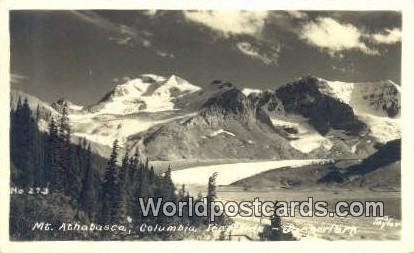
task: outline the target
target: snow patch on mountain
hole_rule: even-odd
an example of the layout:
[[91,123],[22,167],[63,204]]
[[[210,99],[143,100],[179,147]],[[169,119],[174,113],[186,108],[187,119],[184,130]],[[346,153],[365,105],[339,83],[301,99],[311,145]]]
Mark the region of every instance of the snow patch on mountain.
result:
[[391,84],[397,89],[400,94],[401,92],[401,86],[397,84],[391,80],[387,80],[387,82]]
[[370,128],[370,132],[372,136],[376,138],[378,142],[384,143],[393,140],[401,138],[401,134],[400,119],[397,119],[385,117],[381,117],[364,113],[359,113],[361,114],[357,114],[359,118],[368,124]]
[[328,138],[323,136],[317,132],[314,128],[309,125],[304,118],[296,116],[294,117],[291,116],[284,119],[276,118],[271,118],[272,124],[276,127],[288,128],[295,129],[297,133],[288,135],[295,140],[289,142],[292,147],[299,151],[303,153],[309,153],[314,150],[319,148],[323,148],[328,151],[332,148],[333,144]]
[[84,107],[79,105],[77,105],[73,103],[68,103],[68,106],[69,110],[76,111],[82,111]]
[[272,124],[276,127],[284,127],[293,128],[299,131],[300,132],[307,131],[302,128],[301,128],[300,124],[296,122],[292,122],[284,120],[277,118],[271,118],[271,120]]
[[[351,106],[356,111],[368,113],[380,116],[395,117],[395,115],[390,115],[386,108],[390,109],[391,105],[399,106],[400,100],[401,87],[392,81],[391,80],[376,82],[354,83],[350,83],[338,81],[329,81],[318,77],[318,87],[320,92],[324,94],[335,98]],[[400,108],[394,108],[398,111]]]
[[323,148],[328,151],[332,148],[333,144],[332,143],[328,138],[324,137],[317,133],[308,133],[302,135],[296,140],[290,141],[291,146],[300,151],[303,153],[309,153],[314,150],[319,148]]
[[326,81],[320,83],[326,83],[326,85],[321,86],[320,91],[326,95],[328,95],[334,97],[347,104],[350,104],[352,98],[352,94],[354,87],[354,83],[349,83],[337,81]]
[[334,97],[351,106],[356,116],[370,127],[370,135],[374,137],[380,142],[384,143],[391,140],[401,138],[399,110],[400,103],[401,87],[397,84],[390,80],[380,82],[354,83],[348,83],[337,81],[329,81],[319,78],[319,90],[326,95]]
[[219,130],[213,132],[208,136],[212,137],[216,136],[220,134],[225,134],[235,137],[236,135],[234,133],[227,131],[223,129],[219,129]]
[[263,91],[259,89],[244,88],[243,87],[242,92],[246,97],[250,95],[251,94],[260,93]]
[[[387,82],[369,83],[362,83],[357,86],[353,93],[352,100],[350,104],[354,109],[360,113],[370,113],[368,114],[384,117],[390,117],[390,116],[394,118],[399,117],[400,96],[400,92],[397,85],[393,83]],[[391,106],[395,106],[395,110],[399,112],[394,115],[389,115],[389,111],[387,111],[387,107],[389,109],[394,108]]]
[[70,122],[72,127],[74,136],[83,137],[94,142],[107,146],[111,146],[114,140],[117,138],[121,147],[127,140],[130,136],[147,130],[153,126],[186,117],[189,117],[193,114],[176,114],[172,113],[167,116],[162,116],[157,114],[150,117],[138,114],[128,115],[120,116],[122,115],[96,115],[92,116],[87,114],[83,115],[69,115]]
[[73,136],[83,137],[94,142],[109,146],[111,146],[114,140],[117,138],[121,146],[126,141],[129,136],[138,132],[144,131],[148,129],[155,124],[162,123],[162,121],[148,121],[136,119],[118,118],[113,118],[106,121],[93,118],[74,119],[74,117],[70,116],[71,124],[73,131]]

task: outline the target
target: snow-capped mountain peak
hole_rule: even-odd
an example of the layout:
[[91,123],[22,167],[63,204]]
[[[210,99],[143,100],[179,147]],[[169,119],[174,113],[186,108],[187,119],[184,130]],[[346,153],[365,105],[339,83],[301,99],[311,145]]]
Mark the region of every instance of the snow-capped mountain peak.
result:
[[350,105],[357,114],[362,113],[369,113],[381,117],[389,117],[394,118],[399,115],[400,105],[401,87],[397,84],[390,80],[374,82],[363,82],[355,83],[351,82],[331,81],[325,80],[321,78],[317,78],[317,85],[318,89],[322,94],[333,97],[346,104]]
[[191,84],[187,81],[175,75],[172,75],[172,76],[162,83],[160,87],[155,90],[154,93],[156,96],[163,97],[168,99],[183,96],[183,95],[199,91],[201,88],[197,86]]
[[144,82],[142,79],[134,79],[118,85],[115,87],[111,96],[112,99],[121,98],[128,98],[139,97],[150,87],[151,83]]
[[95,105],[91,106],[80,111],[76,111],[72,110],[69,116],[72,123],[73,131],[74,136],[87,138],[90,141],[109,147],[114,139],[118,139],[120,145],[123,146],[129,137],[146,130],[158,124],[163,124],[175,119],[183,117],[192,112],[188,110],[183,110],[178,106],[179,100],[202,89],[201,88],[191,84],[185,80],[175,75],[168,77],[151,74],[145,74],[133,79],[125,80],[117,85]]
[[352,92],[354,88],[354,83],[350,83],[338,81],[328,81],[321,78],[318,78],[319,82],[318,81],[319,89],[323,94],[334,97],[343,102],[347,104],[351,103],[352,96]]
[[150,74],[146,74],[119,84],[96,105],[90,107],[90,111],[103,114],[128,114],[140,112],[156,112],[174,110],[175,106],[174,100],[178,97],[199,91],[201,88],[195,85],[190,84],[189,82],[175,75],[173,75],[168,78],[161,76]]
[[401,103],[400,102],[401,90],[399,85],[389,80],[383,81],[350,83],[338,81],[330,81],[320,78],[314,78],[313,81],[308,81],[309,85],[315,85],[318,91],[324,95],[335,99],[351,108],[356,117],[367,125],[371,135],[379,141],[384,143],[391,140],[400,138],[400,124],[399,119]]

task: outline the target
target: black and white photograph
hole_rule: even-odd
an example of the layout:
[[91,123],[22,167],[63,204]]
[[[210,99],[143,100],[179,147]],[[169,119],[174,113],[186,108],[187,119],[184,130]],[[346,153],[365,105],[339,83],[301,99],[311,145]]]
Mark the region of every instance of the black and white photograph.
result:
[[9,144],[9,186],[8,235],[11,242],[60,241],[334,241],[400,241],[402,237],[402,169],[401,165],[402,115],[402,54],[403,14],[401,10],[322,10],[116,9],[20,9],[8,11],[10,57],[8,90],[10,119],[7,123]]

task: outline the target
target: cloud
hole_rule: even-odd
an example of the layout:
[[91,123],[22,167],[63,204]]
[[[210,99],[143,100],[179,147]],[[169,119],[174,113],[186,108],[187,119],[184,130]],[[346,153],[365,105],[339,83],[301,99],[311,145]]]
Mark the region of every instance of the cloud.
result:
[[139,45],[147,48],[151,46],[151,42],[150,37],[153,35],[149,32],[144,30],[139,31],[130,26],[113,22],[106,18],[101,16],[96,13],[92,11],[72,11],[71,13],[81,19],[105,30],[113,32],[113,36],[108,37],[108,40],[114,41],[116,44],[120,45],[133,47]]
[[[194,22],[205,26],[214,31],[225,38],[236,38],[236,41],[231,40],[235,47],[243,54],[260,61],[267,65],[277,64],[277,59],[279,55],[280,47],[272,45],[264,39],[263,29],[270,14],[270,12],[264,11],[213,11],[183,11],[184,15],[187,21]],[[248,38],[248,42],[244,39]]]
[[264,48],[262,45],[261,47],[254,45],[253,44],[249,42],[243,41],[244,42],[240,42],[236,43],[236,47],[244,54],[250,57],[261,61],[267,65],[276,64],[277,64],[277,60],[279,55],[280,48],[278,47],[274,47],[268,48],[267,52],[264,52]]
[[246,34],[253,35],[260,34],[265,23],[265,21],[269,13],[265,11],[184,11],[183,13],[187,20],[201,24],[221,33],[226,36],[233,34]]
[[[82,20],[90,23],[107,30],[118,32],[120,31],[120,27],[108,20],[104,18],[92,11],[79,11],[75,10],[70,12]],[[134,34],[129,34],[132,35]]]
[[119,45],[129,45],[132,39],[132,38],[128,36],[129,37],[122,38],[124,37],[108,37],[109,40],[113,41]]
[[320,17],[313,21],[308,23],[303,26],[299,34],[300,38],[312,45],[319,47],[327,51],[331,55],[341,55],[341,52],[347,50],[358,50],[366,54],[373,55],[379,54],[375,49],[369,48],[362,39],[364,34],[356,27],[351,24],[345,24],[328,17]]
[[300,38],[310,44],[328,52],[332,56],[336,56],[343,57],[343,51],[356,50],[368,55],[380,55],[380,51],[374,45],[389,44],[394,44],[401,41],[401,29],[397,28],[390,29],[386,29],[382,32],[376,33],[371,33],[366,30],[368,29],[360,29],[353,25],[348,23],[341,23],[330,17],[319,17],[314,21],[304,24],[298,33]]
[[337,62],[339,63],[332,64],[331,67],[332,70],[342,73],[355,73],[355,68],[353,63],[347,63]]
[[397,28],[393,28],[392,30],[390,29],[384,29],[386,30],[382,33],[371,34],[368,36],[370,40],[374,43],[381,44],[394,44],[401,41],[401,29]]
[[304,19],[308,17],[308,16],[305,12],[299,11],[287,11],[287,13],[290,17],[298,19]]
[[145,38],[136,39],[129,36],[125,36],[121,35],[118,37],[114,37],[112,36],[108,37],[108,40],[113,41],[117,44],[121,46],[127,46],[133,48],[137,46],[142,46],[140,47],[148,48],[152,47],[152,44],[150,40]]
[[20,74],[16,74],[12,73],[10,75],[10,82],[13,84],[20,84],[25,82],[30,79],[26,76]]
[[[141,47],[150,49],[157,55],[164,58],[175,58],[175,55],[164,50],[160,49],[153,45],[152,40],[151,41],[153,34],[145,30],[138,30],[133,27],[123,24],[115,23],[91,11],[72,11],[73,14],[85,21],[93,24],[99,27],[113,32],[113,35],[108,37],[107,39],[117,44],[117,45],[134,48],[139,46]],[[156,11],[149,10],[147,11],[141,11],[146,15],[150,15],[152,16],[156,14]]]
[[156,53],[158,56],[165,58],[175,58],[175,55],[171,53],[166,52],[161,50],[157,50]]

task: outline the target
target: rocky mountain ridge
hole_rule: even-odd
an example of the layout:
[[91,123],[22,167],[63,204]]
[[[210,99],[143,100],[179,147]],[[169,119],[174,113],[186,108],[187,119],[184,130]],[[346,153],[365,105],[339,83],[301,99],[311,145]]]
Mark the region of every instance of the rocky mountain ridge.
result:
[[[375,151],[374,143],[383,143],[400,138],[399,120],[400,108],[400,87],[391,81],[368,83],[352,83],[334,82],[311,76],[304,77],[275,89],[262,90],[242,89],[228,82],[216,81],[202,88],[174,75],[168,78],[151,74],[147,74],[119,84],[97,103],[90,106],[79,106],[69,102],[69,116],[74,138],[85,138],[96,146],[95,150],[105,156],[113,140],[118,139],[122,148],[130,153],[137,152],[154,160],[197,159],[285,159],[365,157]],[[12,109],[19,97],[27,97],[35,107],[39,103],[43,111],[50,113],[43,115],[45,123],[53,115],[60,112],[60,107],[65,100],[60,100],[50,105],[22,92],[12,91]]]

